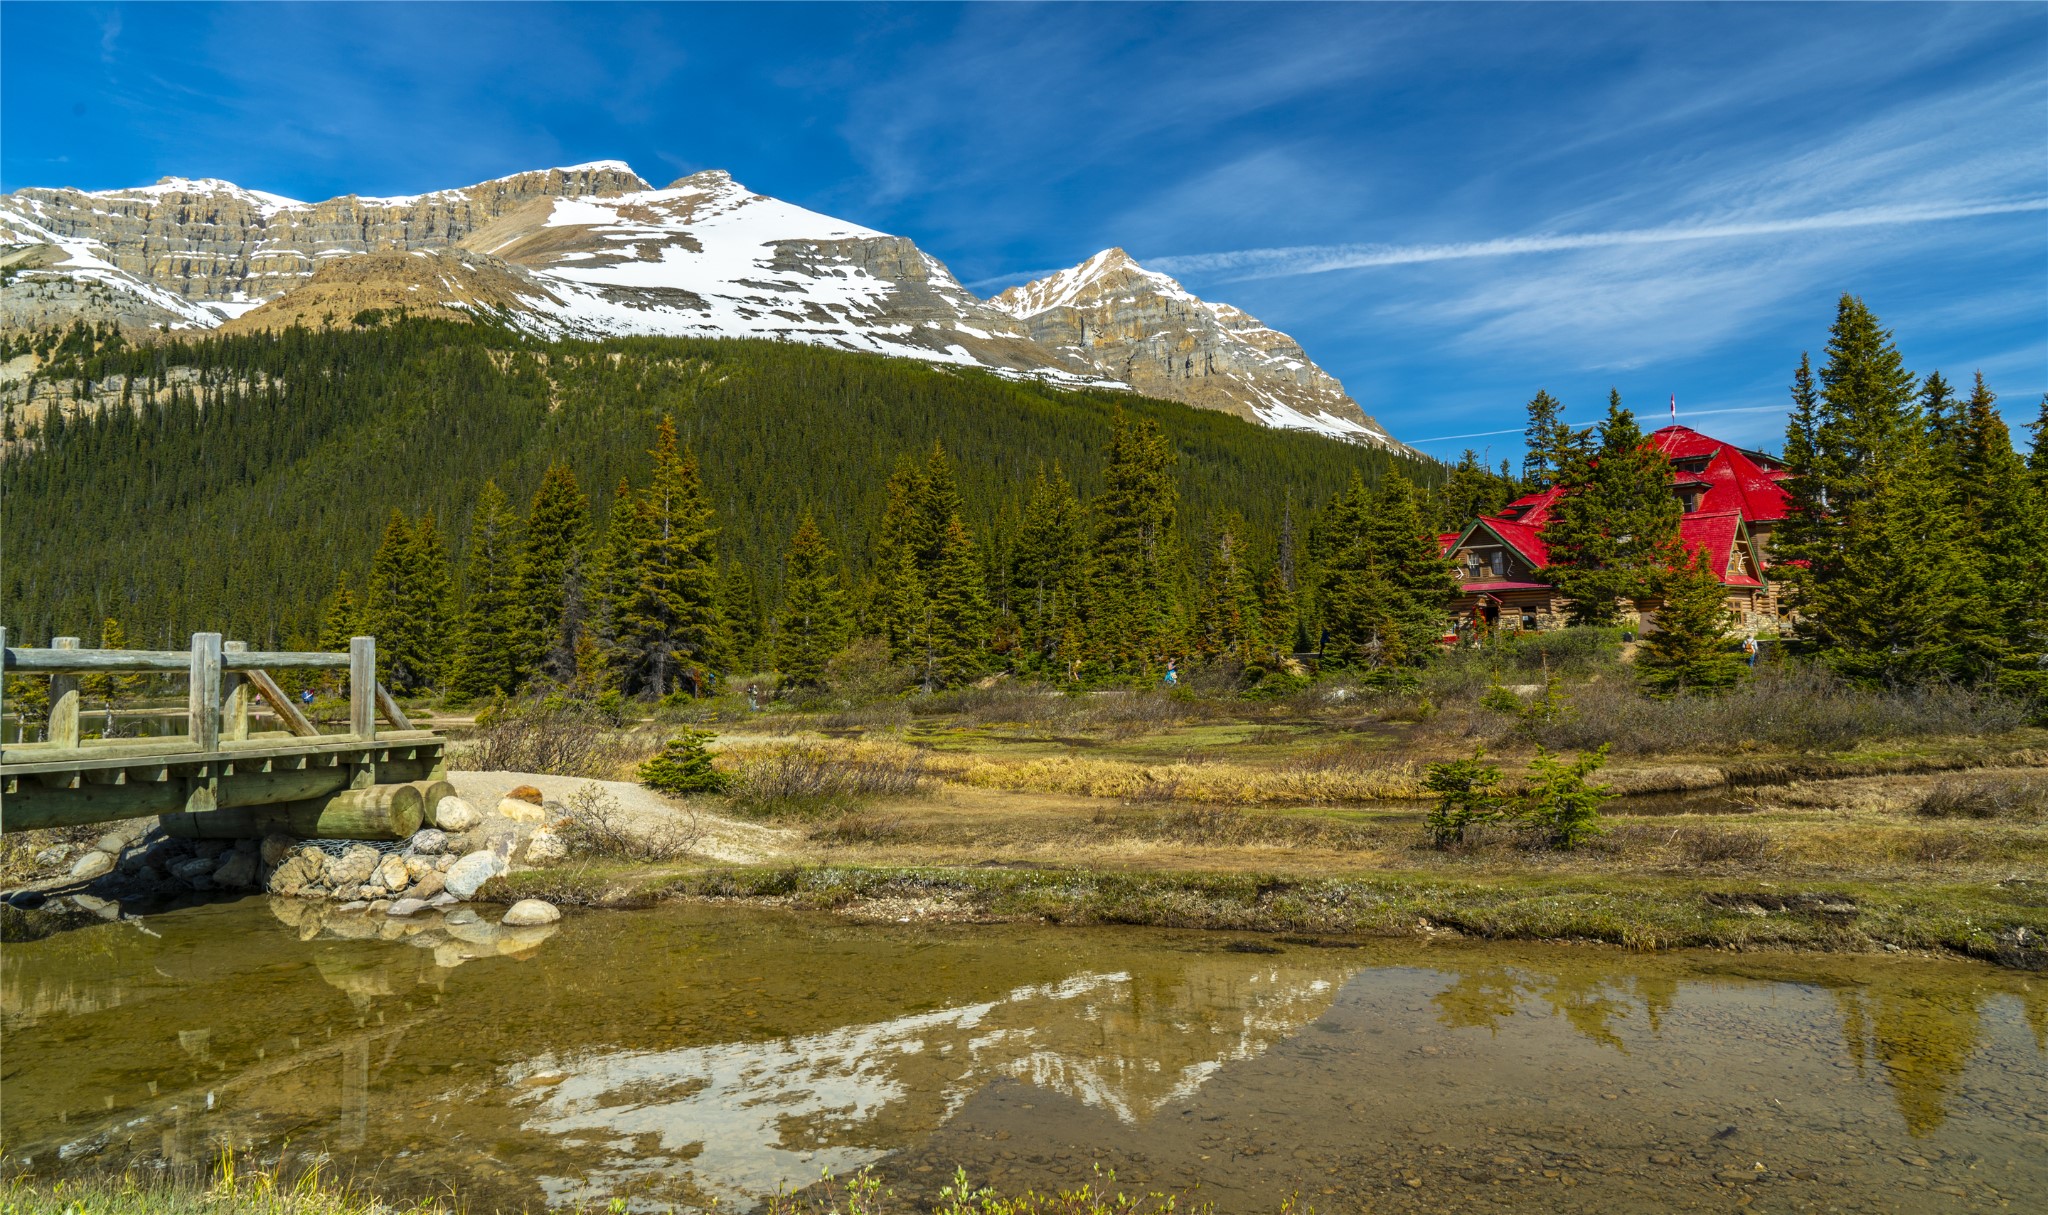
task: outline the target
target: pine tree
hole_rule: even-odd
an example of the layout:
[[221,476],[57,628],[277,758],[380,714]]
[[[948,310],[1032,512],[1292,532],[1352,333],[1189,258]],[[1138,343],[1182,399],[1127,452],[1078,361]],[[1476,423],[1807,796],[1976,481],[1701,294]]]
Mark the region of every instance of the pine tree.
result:
[[969,681],[987,672],[990,610],[981,567],[972,538],[957,516],[948,526],[926,604],[922,671],[926,691]]
[[1431,653],[1447,622],[1448,604],[1456,589],[1451,570],[1423,517],[1414,486],[1398,473],[1390,474],[1370,493],[1356,475],[1346,495],[1333,502],[1323,521],[1330,555],[1322,562],[1318,598],[1323,614],[1324,658],[1329,665],[1359,669],[1414,665]]
[[[316,644],[318,650],[329,653],[344,653],[348,651],[352,637],[363,634],[367,624],[364,610],[351,589],[346,572],[338,576],[336,587],[323,611]],[[320,677],[319,685],[328,695],[339,695],[346,677],[342,672],[330,670]]]
[[896,661],[907,661],[917,653],[923,624],[923,570],[919,563],[922,502],[927,496],[923,474],[906,459],[899,462],[885,486],[885,506],[870,558],[870,578],[865,591],[864,631],[886,640]]
[[728,560],[724,565],[719,588],[719,610],[726,629],[725,652],[735,672],[751,672],[761,669],[766,663],[763,647],[765,633],[760,592],[750,567],[739,560]]
[[506,496],[493,481],[486,481],[473,512],[463,580],[465,600],[458,647],[449,673],[449,694],[458,704],[515,691],[520,681],[522,659],[531,653],[531,618],[519,593],[526,580],[518,558],[521,550],[517,519]]
[[1563,405],[1544,389],[1527,403],[1527,421],[1524,433],[1526,450],[1521,487],[1524,492],[1535,492],[1552,484],[1588,447],[1585,432],[1575,430],[1562,420]]
[[568,466],[557,463],[549,466],[530,505],[521,560],[518,599],[523,615],[522,680],[531,673],[565,684],[575,675],[575,645],[583,623],[581,584],[584,576],[583,561],[589,523],[589,503]]
[[1469,519],[1496,514],[1513,498],[1518,487],[1511,481],[1504,481],[1480,459],[1477,452],[1467,448],[1451,470],[1448,478],[1436,497],[1442,504],[1435,521],[1446,530],[1457,530]]
[[819,684],[828,661],[846,644],[848,623],[837,573],[838,556],[807,510],[802,517],[784,558],[782,608],[778,614],[775,644],[777,669],[787,683],[799,686]]
[[1953,483],[1961,471],[1955,461],[1961,454],[1965,423],[1964,411],[1947,380],[1936,370],[1927,376],[1921,388],[1920,405],[1936,475],[1946,482]]
[[2039,696],[2048,689],[2048,542],[2048,499],[2033,482],[1996,407],[1996,398],[1978,371],[1970,398],[1959,409],[1951,433],[1952,454],[1941,463],[1951,476],[1949,502],[1956,515],[1965,564],[1974,584],[1960,589],[1974,594],[1950,630],[1967,664],[2022,696]]
[[1654,630],[1645,634],[1635,659],[1636,673],[1645,687],[1657,693],[1716,690],[1732,686],[1740,676],[1741,662],[1730,648],[1728,629],[1732,617],[1726,605],[1727,593],[1715,560],[1703,549],[1659,575],[1654,590],[1661,601]]
[[1010,571],[1009,601],[1017,616],[1026,662],[1051,670],[1063,667],[1066,656],[1059,653],[1061,640],[1082,615],[1085,605],[1087,560],[1084,545],[1084,513],[1073,489],[1056,464],[1049,478],[1042,466],[1032,484],[1014,541]]
[[[583,611],[586,621],[582,636],[591,640],[596,665],[579,649],[577,667],[579,684],[591,686],[600,681],[605,688],[615,687],[619,678],[618,664],[624,661],[623,621],[637,587],[637,559],[646,518],[639,501],[626,480],[621,477],[615,488],[603,532],[597,537],[585,562],[587,573],[583,588]],[[597,673],[599,667],[604,671],[601,681]]]
[[941,444],[935,441],[927,457],[922,472],[914,481],[912,541],[920,574],[929,580],[943,560],[951,524],[962,516],[963,504],[949,459]]
[[2048,393],[2044,393],[2036,420],[2028,425],[2033,441],[2026,463],[2028,468],[2042,487],[2043,493],[2048,493]]
[[1218,534],[1200,596],[1196,618],[1195,652],[1202,657],[1247,665],[1254,661],[1261,649],[1264,622],[1257,587],[1239,539],[1244,527],[1242,518],[1226,518]]
[[417,532],[399,511],[391,511],[379,548],[373,557],[362,621],[376,641],[380,681],[395,692],[410,693],[429,688],[437,673],[440,641],[436,634],[439,618]]
[[420,651],[427,684],[438,685],[446,678],[456,641],[455,598],[448,549],[439,531],[434,511],[425,511],[415,526],[413,554],[416,564],[419,616],[426,624]]
[[1093,503],[1094,543],[1088,593],[1087,647],[1091,659],[1119,673],[1148,673],[1172,654],[1181,633],[1182,603],[1176,583],[1178,556],[1174,530],[1178,507],[1178,489],[1174,479],[1175,453],[1157,424],[1149,419],[1134,421],[1119,411],[1114,420],[1103,472],[1104,490]]
[[[1783,457],[1789,473],[1780,483],[1787,495],[1786,515],[1772,534],[1773,555],[1781,559],[1807,561],[1820,543],[1827,527],[1825,487],[1819,452],[1820,403],[1807,354],[1803,352],[1791,386],[1792,409],[1788,421]],[[1800,566],[1780,564],[1777,577],[1797,583],[1802,571]]]
[[1591,457],[1575,457],[1558,481],[1564,490],[1542,535],[1550,557],[1544,576],[1572,601],[1572,619],[1580,624],[1613,624],[1618,616],[1618,601],[1650,596],[1654,579],[1681,559],[1678,540],[1682,509],[1672,490],[1672,471],[1667,457],[1643,435],[1631,411],[1621,407],[1618,392],[1611,392],[1607,418],[1601,423],[1599,451]]
[[657,429],[652,478],[639,503],[642,514],[631,589],[620,617],[619,664],[630,688],[643,687],[659,698],[687,683],[693,693],[703,688],[707,669],[716,663],[723,630],[717,608],[716,528],[709,502],[704,498],[694,455],[679,452],[674,424],[665,415]]
[[1284,661],[1295,644],[1299,621],[1296,599],[1277,562],[1262,583],[1260,591],[1260,632],[1262,655],[1275,664]]

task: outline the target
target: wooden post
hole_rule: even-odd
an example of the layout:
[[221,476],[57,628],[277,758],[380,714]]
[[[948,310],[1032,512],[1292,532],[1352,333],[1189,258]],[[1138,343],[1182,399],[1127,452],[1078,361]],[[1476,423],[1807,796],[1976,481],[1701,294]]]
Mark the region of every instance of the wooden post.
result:
[[[223,685],[224,692],[222,738],[245,741],[250,735],[250,708],[254,693],[248,681],[241,674],[223,673]],[[246,641],[228,641],[223,644],[223,655],[245,653],[248,648]]]
[[350,734],[368,740],[376,737],[377,708],[375,694],[377,687],[375,638],[367,636],[351,637],[349,682],[350,704]]
[[[5,682],[4,675],[0,675],[0,748],[4,748],[4,717],[5,709],[4,688]],[[7,631],[4,626],[0,626],[0,666],[4,666],[7,637]],[[24,742],[28,741],[24,736],[18,740]]]
[[188,691],[189,736],[198,752],[207,753],[217,751],[219,746],[222,663],[222,641],[219,633],[196,633],[192,636],[190,655],[190,685]]
[[[64,748],[77,748],[80,744],[79,712],[80,708],[80,681],[76,675],[51,675],[48,696],[48,739],[53,745]],[[52,640],[52,649],[76,651],[81,646],[77,637],[57,637]]]

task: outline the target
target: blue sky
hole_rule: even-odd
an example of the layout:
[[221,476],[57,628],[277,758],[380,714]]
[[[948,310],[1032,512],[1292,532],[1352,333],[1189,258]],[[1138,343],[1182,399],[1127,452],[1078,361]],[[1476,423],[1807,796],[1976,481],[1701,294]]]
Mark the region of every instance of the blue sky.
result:
[[1788,376],[1802,348],[1819,351],[1839,292],[1859,293],[1897,333],[1911,367],[1963,379],[1981,367],[2017,422],[2032,417],[2048,373],[2048,5],[1147,6],[119,5],[0,5],[0,187],[141,185],[167,174],[214,176],[298,198],[417,192],[549,165],[623,158],[657,185],[704,167],[726,168],[755,190],[912,238],[985,294],[1113,245],[1291,333],[1392,431],[1446,457],[1466,445],[1517,454],[1518,432],[1523,401],[1544,386],[1590,421],[1611,385],[1653,419],[1675,391],[1683,418],[1737,441],[1777,445]]

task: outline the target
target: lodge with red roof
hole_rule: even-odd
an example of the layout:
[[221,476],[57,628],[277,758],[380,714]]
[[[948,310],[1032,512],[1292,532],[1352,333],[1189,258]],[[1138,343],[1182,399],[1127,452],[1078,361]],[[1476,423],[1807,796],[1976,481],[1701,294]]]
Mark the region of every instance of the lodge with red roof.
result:
[[[1688,553],[1705,553],[1728,590],[1728,605],[1743,629],[1776,628],[1782,604],[1769,577],[1771,531],[1786,517],[1785,465],[1774,457],[1718,440],[1675,424],[1647,436],[1673,464],[1672,487],[1683,509],[1679,536]],[[1496,627],[1546,629],[1565,627],[1567,600],[1542,577],[1549,560],[1542,533],[1562,492],[1553,487],[1519,498],[1496,515],[1471,520],[1462,531],[1439,537],[1460,578],[1460,596],[1453,604],[1461,629]]]

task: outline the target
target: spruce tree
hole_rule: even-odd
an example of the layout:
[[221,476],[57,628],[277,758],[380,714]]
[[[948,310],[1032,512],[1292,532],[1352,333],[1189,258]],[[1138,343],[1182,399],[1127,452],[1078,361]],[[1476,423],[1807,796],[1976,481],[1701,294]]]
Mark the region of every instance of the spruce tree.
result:
[[837,572],[838,557],[808,511],[804,512],[784,558],[782,607],[778,614],[775,647],[777,669],[786,683],[800,686],[820,683],[827,663],[846,643],[848,622]]
[[2020,695],[2041,698],[2048,689],[2048,545],[2048,499],[2034,483],[1996,406],[1996,398],[1978,371],[1970,398],[1959,408],[1953,430],[1952,455],[1942,463],[1951,473],[1950,503],[1956,515],[1967,568],[1977,599],[1966,603],[1952,631],[1968,665]]
[[525,581],[520,564],[521,547],[517,519],[505,494],[491,481],[485,482],[472,516],[463,577],[464,602],[458,646],[448,680],[450,695],[458,704],[513,692],[521,682],[522,660],[531,653],[531,617],[520,593]]
[[885,504],[870,558],[870,576],[865,590],[862,626],[866,632],[887,641],[894,659],[907,662],[917,654],[923,625],[923,581],[925,574],[919,563],[922,511],[927,495],[923,474],[907,460],[901,460],[885,485]]
[[962,516],[963,504],[949,458],[940,443],[935,441],[926,459],[922,472],[912,481],[913,497],[912,541],[920,574],[927,579],[932,578],[943,559],[951,523]]
[[1577,624],[1613,624],[1617,618],[1619,601],[1647,597],[1658,574],[1680,560],[1678,537],[1683,510],[1673,491],[1670,461],[1644,436],[1631,412],[1621,406],[1618,393],[1611,391],[1608,414],[1601,424],[1599,451],[1590,457],[1574,457],[1558,482],[1564,490],[1542,535],[1550,557],[1543,576],[1571,600],[1572,617]]
[[1659,574],[1654,590],[1660,600],[1655,630],[1647,633],[1637,651],[1634,665],[1639,680],[1647,689],[1660,694],[1724,689],[1736,683],[1743,665],[1731,648],[1728,631],[1731,618],[1716,559],[1701,549],[1688,559]]
[[421,652],[427,685],[438,685],[446,678],[456,642],[455,599],[448,549],[439,531],[435,514],[428,509],[415,526],[413,553],[416,564],[420,616],[426,623]]
[[933,571],[926,603],[922,673],[926,691],[967,682],[987,672],[990,618],[991,614],[981,567],[972,538],[957,516],[948,525],[937,568]]
[[1277,562],[1260,585],[1260,634],[1262,655],[1275,664],[1283,662],[1295,644],[1299,625],[1296,599]]
[[626,660],[623,623],[637,586],[637,559],[646,518],[641,502],[623,477],[615,487],[603,532],[598,536],[586,562],[587,573],[582,596],[586,624],[582,636],[592,641],[587,654],[579,644],[577,667],[578,685],[603,691],[617,685],[621,666]]
[[2030,452],[2026,462],[2028,468],[2042,488],[2043,493],[2048,493],[2048,393],[2044,393],[2035,421],[2029,424],[2032,441]]
[[1175,452],[1156,423],[1148,419],[1134,421],[1119,410],[1114,420],[1103,472],[1104,490],[1093,502],[1094,540],[1088,594],[1087,646],[1090,659],[1118,673],[1143,673],[1153,670],[1176,650],[1183,612],[1177,585],[1178,552],[1174,532],[1179,492],[1174,478]]
[[724,565],[719,586],[719,608],[726,632],[724,648],[733,669],[739,672],[757,671],[765,665],[763,612],[760,593],[751,568],[742,561],[728,559]]
[[582,622],[582,567],[589,526],[589,503],[568,466],[556,463],[549,466],[530,505],[520,566],[518,599],[523,615],[522,679],[531,672],[563,684],[575,676],[575,644]]
[[1031,486],[1013,544],[1010,574],[1009,602],[1017,617],[1027,664],[1060,670],[1069,656],[1060,653],[1060,642],[1084,612],[1086,588],[1085,516],[1073,489],[1056,464],[1049,477],[1041,466]]
[[379,680],[395,692],[410,693],[429,688],[438,668],[439,639],[435,635],[439,614],[432,600],[416,530],[395,508],[390,514],[378,549],[373,556],[362,623],[376,639]]
[[702,491],[694,455],[679,451],[673,422],[665,415],[658,426],[650,484],[641,497],[643,520],[634,557],[633,579],[619,622],[619,665],[630,687],[644,688],[660,698],[687,684],[693,692],[702,690],[709,668],[716,664],[723,631],[717,608],[716,528],[711,508]]
[[1534,492],[1553,484],[1582,447],[1570,426],[1562,421],[1563,405],[1545,390],[1540,390],[1526,405],[1527,420],[1524,433],[1526,452],[1523,467],[1522,486],[1523,492]]
[[[352,637],[363,634],[367,624],[364,610],[351,589],[348,577],[346,571],[338,576],[336,588],[324,609],[316,643],[317,650],[329,653],[346,653]],[[320,676],[319,685],[328,695],[339,695],[346,677],[342,672],[330,670]]]
[[1333,503],[1321,522],[1330,554],[1322,563],[1317,597],[1323,614],[1324,658],[1329,665],[1359,669],[1414,665],[1428,657],[1448,621],[1447,608],[1456,588],[1452,572],[1422,514],[1414,486],[1396,472],[1369,493],[1355,474],[1349,491]]
[[1256,659],[1262,644],[1263,620],[1257,587],[1239,537],[1245,527],[1241,518],[1226,518],[1219,530],[1200,595],[1196,617],[1195,650],[1201,657],[1247,665]]
[[1789,559],[1805,563],[1820,544],[1828,526],[1824,476],[1820,463],[1820,438],[1821,406],[1808,355],[1803,352],[1791,386],[1792,408],[1788,418],[1784,454],[1787,476],[1779,483],[1787,495],[1785,516],[1774,530],[1771,542],[1774,557],[1781,561],[1776,576],[1796,583],[1802,571],[1799,565],[1782,564]]

